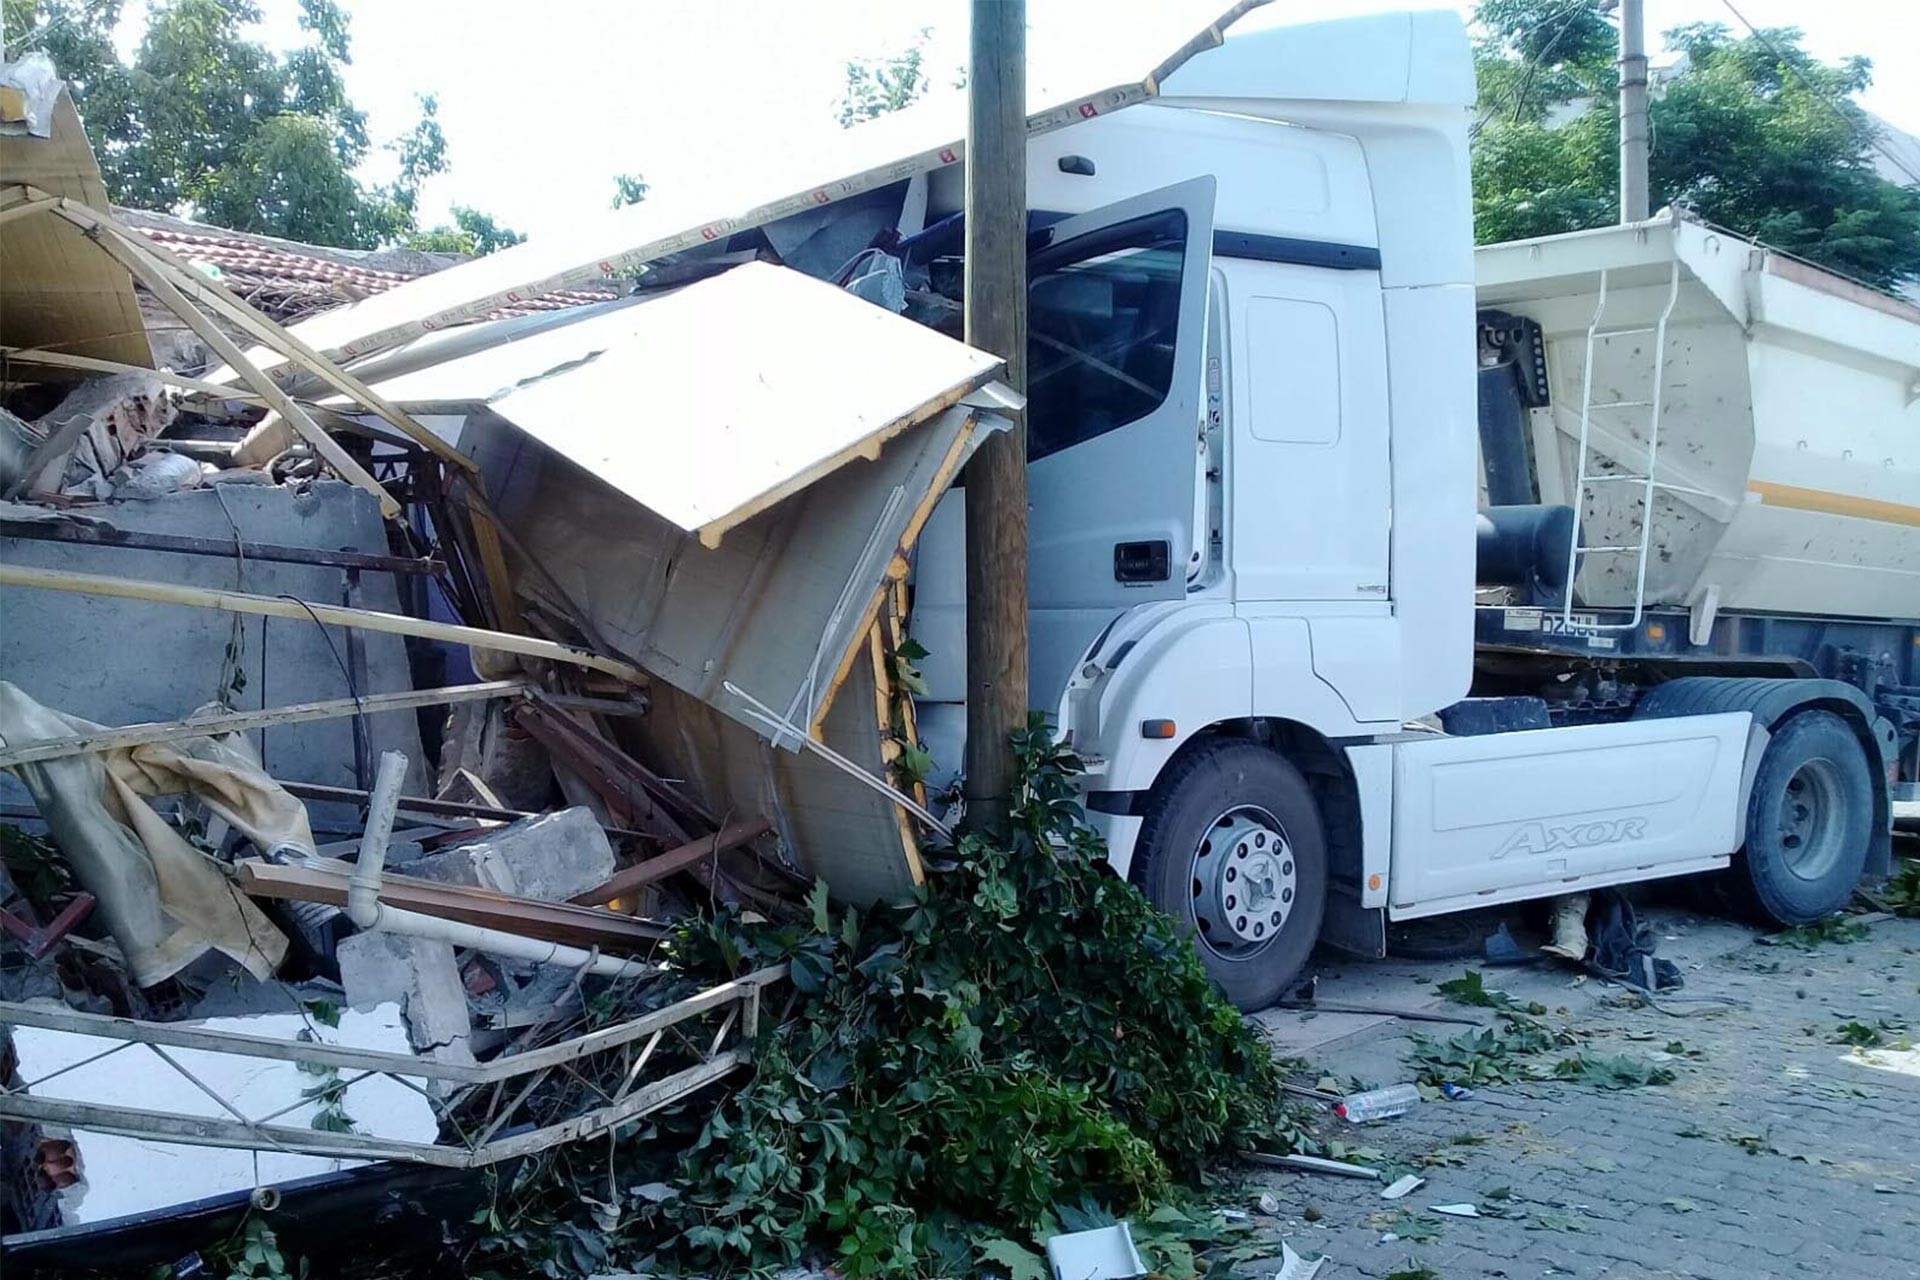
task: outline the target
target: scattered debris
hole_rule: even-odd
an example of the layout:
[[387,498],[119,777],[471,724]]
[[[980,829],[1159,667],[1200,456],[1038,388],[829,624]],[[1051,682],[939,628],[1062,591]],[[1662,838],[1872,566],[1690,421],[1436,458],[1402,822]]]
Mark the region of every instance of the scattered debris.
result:
[[1426,1183],[1426,1179],[1417,1175],[1410,1174],[1400,1177],[1380,1192],[1380,1197],[1385,1200],[1399,1200]]
[[1293,1250],[1291,1246],[1282,1242],[1282,1263],[1272,1280],[1313,1280],[1329,1260],[1325,1255],[1318,1256],[1310,1261],[1305,1260]]
[[1380,1175],[1377,1170],[1346,1162],[1299,1154],[1279,1155],[1253,1151],[1241,1151],[1239,1157],[1251,1163],[1301,1171],[1364,1179],[1378,1179]]
[[1147,1268],[1134,1244],[1129,1223],[1121,1222],[1109,1227],[1052,1236],[1046,1243],[1047,1258],[1055,1280],[1066,1280],[1071,1277],[1087,1280],[1133,1280],[1146,1274]]
[[1421,1102],[1419,1090],[1415,1084],[1400,1084],[1346,1096],[1333,1106],[1334,1113],[1349,1122],[1358,1124],[1394,1117],[1405,1113]]
[[1430,1211],[1451,1217],[1476,1218],[1481,1216],[1477,1207],[1470,1203],[1455,1203],[1451,1204],[1429,1206]]

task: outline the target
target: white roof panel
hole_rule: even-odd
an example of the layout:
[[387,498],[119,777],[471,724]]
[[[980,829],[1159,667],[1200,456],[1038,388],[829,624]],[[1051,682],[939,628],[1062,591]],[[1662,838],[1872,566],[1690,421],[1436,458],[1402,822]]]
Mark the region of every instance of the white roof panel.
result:
[[884,441],[954,403],[993,377],[1002,361],[799,272],[756,262],[663,296],[376,383],[375,390],[394,403],[412,406],[478,402],[650,510],[715,546],[724,530],[858,457],[876,457]]

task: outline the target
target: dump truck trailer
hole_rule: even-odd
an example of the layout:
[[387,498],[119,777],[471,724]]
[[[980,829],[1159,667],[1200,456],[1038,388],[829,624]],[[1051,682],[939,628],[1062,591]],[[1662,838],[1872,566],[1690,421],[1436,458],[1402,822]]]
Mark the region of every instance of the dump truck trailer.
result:
[[[1682,673],[1839,679],[1858,688],[1895,731],[1889,769],[1899,795],[1911,797],[1920,778],[1920,431],[1915,431],[1920,308],[1702,222],[1670,214],[1646,223],[1484,247],[1478,251],[1483,538],[1505,537],[1506,586],[1485,595],[1475,617],[1486,691],[1537,682],[1542,654],[1587,658],[1575,696],[1550,709],[1558,722],[1579,722],[1612,704],[1598,682],[1640,684]],[[1552,543],[1535,555],[1513,543],[1520,530],[1538,535],[1552,523]]]
[[[1452,15],[1421,13],[1233,33],[1165,78],[1154,101],[1033,138],[1030,147],[1029,483],[1032,701],[1053,711],[1088,765],[1084,800],[1117,869],[1189,926],[1213,977],[1244,1008],[1281,996],[1318,941],[1381,956],[1389,923],[1657,878],[1706,874],[1761,917],[1798,924],[1834,910],[1889,859],[1889,798],[1913,783],[1920,648],[1920,318],[1903,304],[1683,217],[1473,251],[1466,128],[1475,89],[1466,35]],[[939,508],[920,543],[912,627],[929,651],[919,723],[937,761],[961,760],[964,727],[962,499]],[[959,204],[951,169],[928,183],[928,224]],[[948,225],[930,274],[958,253]]]

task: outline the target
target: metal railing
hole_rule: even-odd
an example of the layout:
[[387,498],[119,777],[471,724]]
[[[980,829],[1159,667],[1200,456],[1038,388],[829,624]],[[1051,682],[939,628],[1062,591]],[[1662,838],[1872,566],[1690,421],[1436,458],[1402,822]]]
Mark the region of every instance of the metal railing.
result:
[[[643,1015],[558,1042],[482,1062],[450,1062],[404,1053],[93,1014],[47,1005],[0,1002],[0,1024],[44,1029],[119,1042],[14,1088],[0,1089],[0,1119],[61,1125],[117,1135],[190,1145],[274,1151],[359,1160],[398,1160],[445,1167],[475,1168],[596,1135],[677,1100],[747,1064],[760,1024],[762,991],[787,976],[787,965],[754,972]],[[428,1142],[272,1123],[314,1100],[311,1093],[266,1114],[250,1115],[199,1078],[168,1048],[235,1055],[260,1063],[289,1062],[339,1072],[337,1097],[364,1080],[384,1076],[425,1097],[456,1141]],[[36,1096],[31,1091],[59,1076],[130,1049],[139,1044],[209,1097],[227,1118]],[[546,1125],[502,1135],[545,1079],[558,1070],[597,1095],[601,1104]],[[470,1136],[452,1116],[453,1106],[421,1083],[494,1088],[494,1096]],[[691,1065],[643,1084],[642,1074],[668,1034],[679,1038],[695,1058]],[[723,1013],[718,1027],[701,1043],[684,1036],[680,1024],[714,1011]],[[619,1084],[610,1086],[585,1078],[573,1065],[594,1058],[601,1081],[612,1080],[617,1062]],[[503,1105],[501,1098],[507,1081],[528,1078]]]

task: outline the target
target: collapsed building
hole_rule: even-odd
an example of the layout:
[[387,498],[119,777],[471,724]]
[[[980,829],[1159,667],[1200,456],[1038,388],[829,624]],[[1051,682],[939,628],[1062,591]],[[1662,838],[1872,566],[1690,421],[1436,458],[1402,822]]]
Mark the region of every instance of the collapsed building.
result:
[[[911,640],[914,548],[975,449],[1022,409],[996,358],[960,342],[957,114],[949,100],[852,132],[835,182],[766,169],[743,190],[635,205],[563,244],[528,243],[472,262],[358,260],[111,208],[78,114],[44,58],[0,70],[17,92],[0,147],[0,804],[5,804],[0,1010],[5,1232],[17,1253],[124,1248],[127,1221],[225,1212],[268,1187],[385,1187],[396,1165],[459,1173],[614,1129],[744,1066],[777,969],[687,991],[663,960],[674,919],[714,905],[791,916],[815,882],[853,904],[909,896],[957,818],[954,796],[929,785]],[[1220,40],[1222,20],[1152,72],[1089,91],[1038,88],[1041,131],[1145,101],[1171,65]],[[607,987],[651,992],[612,1023],[584,1031],[586,994]],[[156,1174],[199,1148],[186,1181]]]

